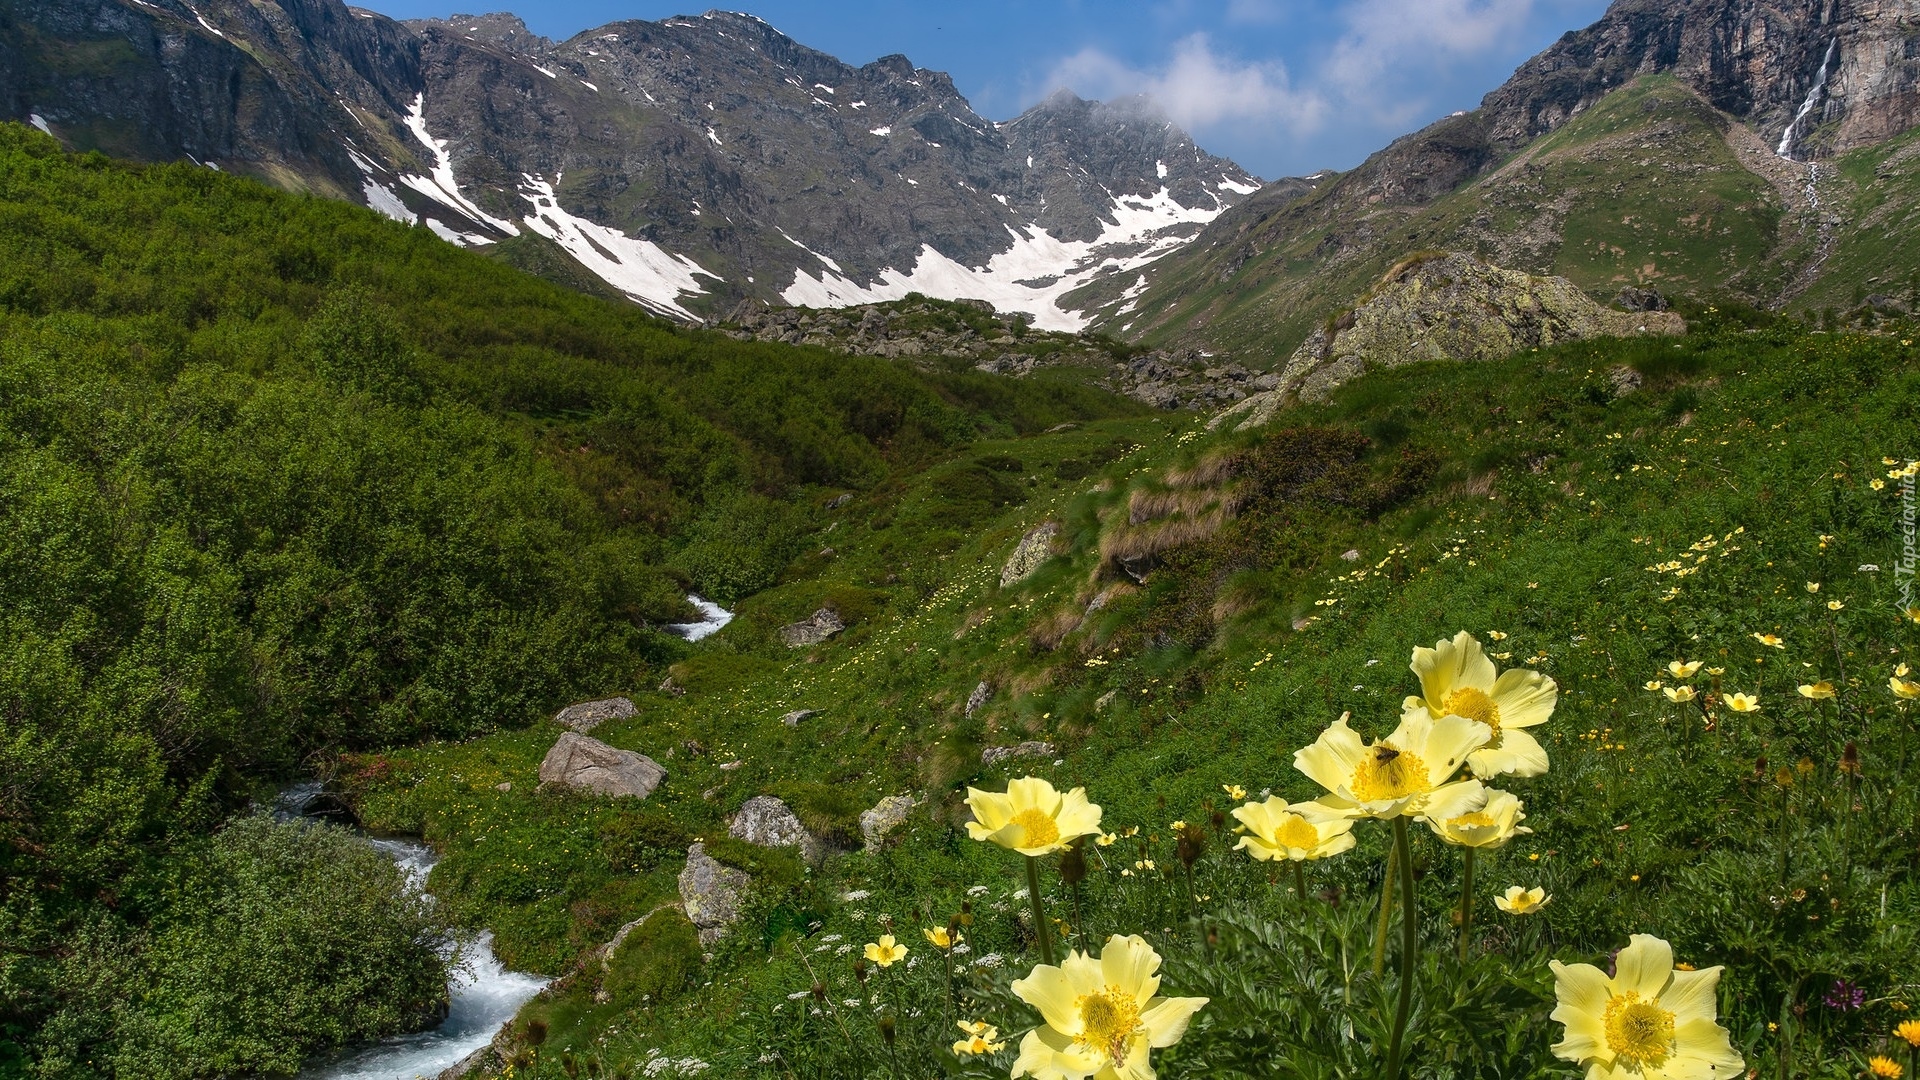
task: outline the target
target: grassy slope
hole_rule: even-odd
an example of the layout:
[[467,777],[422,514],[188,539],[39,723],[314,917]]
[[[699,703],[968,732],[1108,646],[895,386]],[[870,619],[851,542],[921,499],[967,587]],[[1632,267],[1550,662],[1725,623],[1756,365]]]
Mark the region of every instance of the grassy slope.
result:
[[[1358,192],[1377,180],[1365,165],[1290,203],[1231,214],[1190,249],[1164,261],[1139,307],[1156,315],[1128,323],[1124,332],[1155,343],[1192,337],[1251,359],[1288,353],[1343,297],[1357,294],[1406,251],[1427,247],[1475,251],[1499,265],[1566,276],[1603,301],[1625,284],[1646,284],[1671,292],[1729,296],[1770,303],[1818,253],[1795,190],[1791,214],[1771,182],[1749,170],[1728,142],[1728,119],[1670,77],[1652,75],[1622,88],[1486,175],[1422,207],[1357,202]],[[1909,136],[1841,158],[1842,182],[1824,198],[1844,202],[1838,240],[1811,290],[1794,297],[1794,309],[1857,305],[1856,285],[1868,293],[1906,287],[1903,257],[1915,203]]]
[[[1871,491],[1883,455],[1919,456],[1920,353],[1895,341],[1745,330],[1705,312],[1685,343],[1591,342],[1474,366],[1417,365],[1369,376],[1276,423],[1374,437],[1347,483],[1374,486],[1400,461],[1431,454],[1439,469],[1415,494],[1367,508],[1338,492],[1266,502],[1204,540],[1165,552],[1144,589],[1121,588],[1081,629],[1042,649],[1114,575],[1098,567],[1134,492],[1166,490],[1167,470],[1236,447],[1255,456],[1286,440],[1204,435],[1195,426],[1131,421],[978,446],[975,454],[1016,458],[1029,493],[1021,505],[951,518],[962,462],[820,516],[820,549],[675,673],[687,696],[644,695],[639,716],[599,734],[665,760],[673,776],[647,807],[710,839],[744,799],[771,790],[828,830],[883,794],[915,790],[931,801],[898,849],[841,856],[810,877],[776,867],[750,919],[721,946],[695,989],[661,1002],[591,1004],[592,974],[576,977],[530,1010],[552,1023],[543,1070],[567,1048],[617,1066],[661,1051],[740,1075],[851,1069],[838,1035],[798,1022],[788,996],[822,977],[835,998],[858,993],[837,940],[868,941],[886,924],[931,962],[916,926],[943,923],[977,885],[974,952],[1004,954],[1007,966],[969,969],[968,1007],[1015,1033],[1032,1021],[1004,992],[1030,943],[1010,920],[1016,866],[956,830],[963,785],[996,786],[1026,770],[1088,788],[1112,828],[1140,825],[1143,837],[1103,851],[1089,886],[1095,931],[1146,931],[1181,979],[1212,986],[1216,1011],[1172,1058],[1172,1075],[1264,1074],[1295,1056],[1352,1052],[1287,1045],[1284,1002],[1260,1013],[1257,992],[1209,966],[1195,934],[1216,924],[1251,969],[1264,954],[1243,933],[1334,934],[1321,947],[1367,949],[1364,912],[1376,880],[1381,830],[1368,830],[1360,853],[1315,868],[1316,882],[1359,894],[1330,914],[1300,915],[1252,864],[1214,850],[1198,866],[1202,916],[1190,925],[1179,881],[1119,873],[1137,857],[1174,865],[1166,821],[1205,821],[1229,783],[1311,797],[1289,756],[1343,710],[1370,736],[1383,735],[1415,684],[1402,667],[1410,649],[1461,629],[1502,632],[1501,663],[1545,669],[1564,688],[1559,715],[1541,734],[1556,763],[1549,777],[1516,783],[1536,832],[1499,857],[1482,888],[1540,882],[1556,897],[1539,921],[1492,925],[1483,946],[1515,972],[1504,1006],[1474,1018],[1469,993],[1427,1023],[1430,1054],[1476,1025],[1505,1033],[1506,1051],[1472,1050],[1459,1075],[1550,1074],[1537,947],[1590,959],[1641,930],[1672,937],[1684,958],[1731,965],[1724,1008],[1750,1060],[1772,1061],[1765,1023],[1841,975],[1880,995],[1870,1011],[1791,1024],[1803,1058],[1844,1070],[1913,979],[1912,796],[1889,785],[1911,743],[1885,689],[1888,668],[1920,647],[1920,631],[1892,612],[1889,568],[1895,554],[1892,491]],[[550,733],[533,731],[462,746],[396,753],[362,789],[371,819],[421,829],[457,856],[510,837],[544,862],[531,896],[485,900],[493,873],[439,882],[471,916],[508,928],[500,944],[517,961],[561,972],[584,896],[636,898],[600,925],[639,915],[671,892],[672,854],[644,878],[614,869],[581,829],[607,806],[528,793]],[[1817,675],[1842,685],[1846,733],[1865,739],[1872,832],[1847,889],[1835,885],[1839,735],[1790,688]],[[1763,694],[1759,719],[1719,711],[1713,738],[1641,685],[1677,656],[1724,667],[1713,685]],[[908,1061],[958,1076],[963,1064],[943,1056],[937,964],[882,991],[906,996]],[[1021,586],[999,588],[999,565],[1025,528],[1049,515],[1063,522],[1067,553]],[[849,632],[816,650],[781,650],[768,631],[825,599],[858,613]],[[1442,934],[1458,856],[1425,844],[1430,933]],[[977,749],[1037,736],[1055,740],[1063,757],[982,770]],[[1060,482],[1048,463],[1116,443],[1132,448],[1094,481]],[[1272,1044],[1266,1066],[1232,1065],[1233,1023],[1244,1016]],[[1808,767],[1791,793],[1750,782],[1759,755]],[[868,1055],[882,1054],[865,1009],[830,1007]],[[1614,399],[1605,372],[1623,362],[1645,373],[1645,387]],[[1379,1015],[1337,996],[1326,1008],[1366,1029]],[[972,720],[960,704],[983,677],[999,689]],[[1792,843],[1786,885],[1774,877],[1776,824]],[[915,586],[913,598],[874,599],[890,578]],[[777,720],[792,708],[823,709],[796,729]],[[1754,644],[1760,630],[1784,636],[1784,654]],[[1796,887],[1807,908],[1768,901]],[[1652,568],[1684,559],[1686,576]]]

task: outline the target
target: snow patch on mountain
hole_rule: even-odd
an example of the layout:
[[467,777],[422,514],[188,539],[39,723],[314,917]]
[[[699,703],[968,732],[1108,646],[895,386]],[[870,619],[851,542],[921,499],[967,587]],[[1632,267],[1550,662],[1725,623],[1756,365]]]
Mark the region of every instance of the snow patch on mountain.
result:
[[431,177],[409,174],[400,177],[402,183],[428,197],[478,222],[484,223],[509,235],[518,235],[519,230],[512,222],[490,216],[461,194],[455,178],[447,140],[435,139],[428,131],[424,116],[424,92],[416,95],[404,123],[420,142],[435,155],[435,164]]
[[1011,248],[992,257],[984,266],[967,267],[925,244],[909,269],[886,268],[864,286],[835,269],[815,277],[798,268],[793,283],[780,294],[787,303],[798,306],[839,307],[899,300],[912,291],[943,299],[983,299],[1003,311],[1021,311],[1033,316],[1036,329],[1078,332],[1091,324],[1089,316],[1060,306],[1063,296],[1106,274],[1137,269],[1185,243],[1184,231],[1174,227],[1203,224],[1218,216],[1226,207],[1216,196],[1212,207],[1184,207],[1163,187],[1150,196],[1120,196],[1109,206],[1104,231],[1092,241],[1061,241],[1039,225],[1006,228],[1012,240]]
[[704,276],[717,281],[724,280],[683,255],[671,254],[656,244],[569,214],[559,206],[553,185],[540,176],[524,175],[520,195],[534,205],[534,211],[522,220],[528,230],[555,242],[590,271],[643,306],[662,314],[690,321],[697,318],[677,301],[684,295],[702,295],[706,290],[696,277]]

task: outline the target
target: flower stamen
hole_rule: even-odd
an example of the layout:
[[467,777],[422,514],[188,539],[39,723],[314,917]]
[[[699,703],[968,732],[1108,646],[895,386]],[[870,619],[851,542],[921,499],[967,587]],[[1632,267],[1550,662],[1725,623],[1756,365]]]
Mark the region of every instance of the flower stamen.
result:
[[1614,995],[1609,1001],[1604,1012],[1604,1026],[1608,1045],[1618,1060],[1634,1070],[1661,1066],[1672,1053],[1675,1043],[1675,1015],[1651,1001],[1643,1002],[1634,990]]

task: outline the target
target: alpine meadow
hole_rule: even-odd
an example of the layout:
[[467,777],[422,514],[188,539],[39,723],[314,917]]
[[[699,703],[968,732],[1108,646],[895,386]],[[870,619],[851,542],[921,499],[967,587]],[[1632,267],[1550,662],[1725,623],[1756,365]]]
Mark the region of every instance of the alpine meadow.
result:
[[287,1077],[297,1080],[927,1080],[1900,1080],[1920,1070],[1920,233],[1920,10],[1908,1],[1617,0],[1465,111],[1409,134],[1351,169],[1266,181],[1200,148],[1147,98],[1100,103],[1057,92],[1009,121],[978,117],[947,76],[894,55],[854,68],[739,12],[617,22],[556,43],[506,14],[402,22],[331,0],[0,0],[0,754],[0,1076],[36,1080]]

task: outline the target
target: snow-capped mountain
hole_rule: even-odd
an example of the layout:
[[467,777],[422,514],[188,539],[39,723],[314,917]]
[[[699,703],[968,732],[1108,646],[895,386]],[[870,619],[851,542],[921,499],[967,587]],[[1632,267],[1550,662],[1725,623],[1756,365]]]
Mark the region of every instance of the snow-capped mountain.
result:
[[[798,44],[754,16],[730,13],[614,23],[558,43],[535,35],[510,14],[400,23],[328,0],[51,0],[0,24],[0,102],[76,147],[147,159],[184,158],[359,202],[461,245],[553,243],[616,290],[660,313],[689,320],[751,300],[830,307],[904,297],[976,298],[1031,315],[1039,328],[1078,329],[1088,322],[1068,295],[1092,282],[1136,273],[1261,185],[1233,162],[1208,154],[1144,100],[1094,104],[1062,92],[1006,123],[979,117],[946,76],[892,55],[858,68]],[[74,63],[111,54],[112,64]]]

